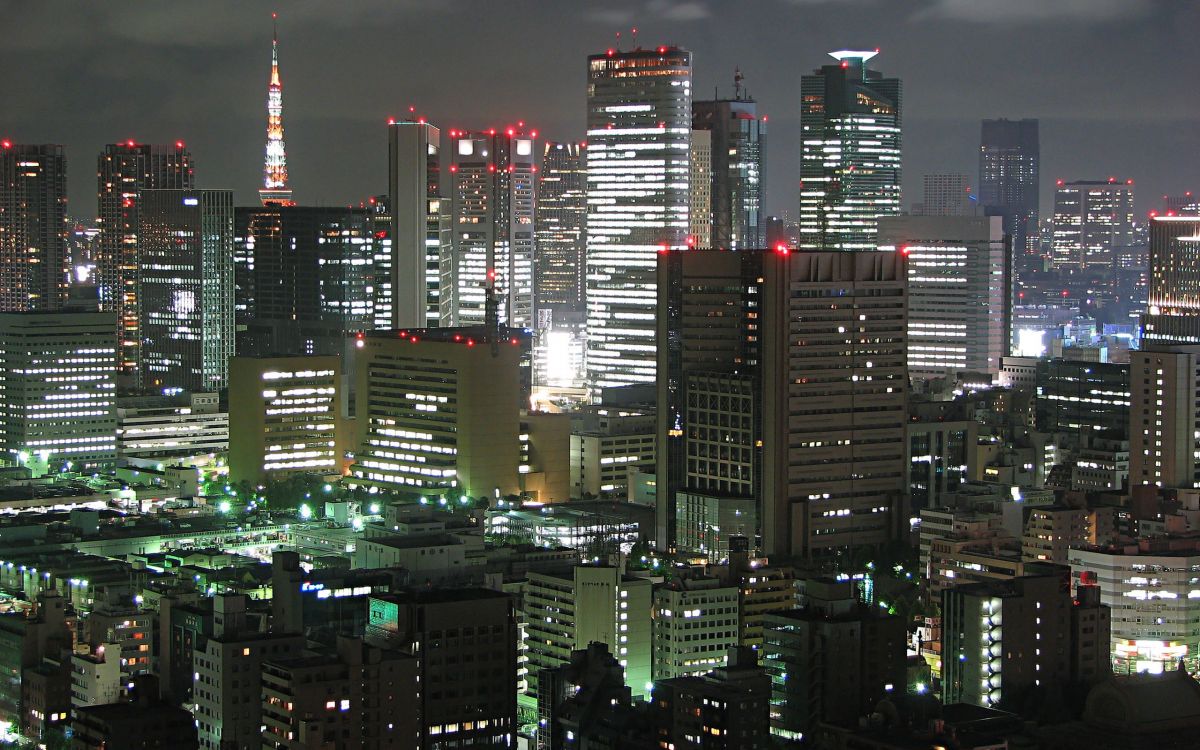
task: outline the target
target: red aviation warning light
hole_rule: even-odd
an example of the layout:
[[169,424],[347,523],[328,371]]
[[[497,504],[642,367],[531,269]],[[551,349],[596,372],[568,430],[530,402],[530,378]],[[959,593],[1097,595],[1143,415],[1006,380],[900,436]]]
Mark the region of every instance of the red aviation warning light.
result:
[[900,253],[904,256],[908,256],[910,253],[910,248],[906,246],[904,246],[900,248]]
[[12,147],[12,145],[11,141],[7,140],[3,140],[0,144],[3,148],[8,149]]
[[175,147],[178,149],[182,149],[186,146],[182,140],[179,140],[175,142]]
[[786,255],[790,253],[789,247],[784,243],[777,243],[774,249],[777,254]]
[[697,240],[695,236],[689,235],[686,239],[686,243],[689,248],[695,248]]

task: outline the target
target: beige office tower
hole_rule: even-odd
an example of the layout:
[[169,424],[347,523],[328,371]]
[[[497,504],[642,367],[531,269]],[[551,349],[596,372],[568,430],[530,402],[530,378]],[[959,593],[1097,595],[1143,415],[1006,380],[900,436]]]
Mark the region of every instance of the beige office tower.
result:
[[905,257],[895,252],[797,252],[784,248],[733,253],[709,250],[661,253],[659,261],[659,443],[656,541],[660,549],[677,549],[721,559],[730,553],[729,535],[747,535],[751,547],[770,555],[829,557],[856,547],[881,545],[897,535],[906,488],[905,439],[907,378]]
[[248,481],[255,485],[295,473],[340,474],[342,470],[343,439],[340,402],[342,364],[338,356],[293,356],[289,357],[236,357],[230,360],[230,417],[229,464],[231,481]]
[[364,334],[356,363],[356,461],[351,472],[360,484],[409,492],[432,500],[439,497],[502,497],[520,493],[520,411],[522,396],[522,361],[528,353],[529,335],[520,329],[477,327],[377,331]]
[[775,252],[764,265],[763,320],[763,493],[762,546],[765,551],[817,558],[864,546],[877,546],[897,536],[902,519],[906,480],[904,437],[907,414],[906,324],[907,304],[904,255],[892,252]]

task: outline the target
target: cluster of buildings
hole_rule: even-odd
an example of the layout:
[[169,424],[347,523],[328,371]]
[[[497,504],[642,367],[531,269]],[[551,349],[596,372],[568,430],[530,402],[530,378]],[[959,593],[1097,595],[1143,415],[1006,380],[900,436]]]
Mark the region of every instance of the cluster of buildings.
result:
[[[800,189],[793,221],[763,212],[767,123],[737,72],[732,98],[694,99],[691,53],[676,46],[607,51],[587,57],[587,134],[578,141],[548,141],[529,125],[448,130],[415,115],[388,121],[387,190],[348,208],[298,205],[288,180],[277,39],[273,44],[261,206],[236,206],[232,190],[200,188],[185,144],[110,143],[98,157],[98,232],[72,232],[66,213],[66,161],[61,146],[0,143],[0,698],[0,729],[43,744],[69,740],[75,748],[766,748],[784,742],[831,748],[1006,748],[1010,737],[1069,748],[1101,735],[1167,746],[1200,724],[1200,483],[1200,206],[1184,195],[1145,222],[1134,220],[1132,180],[1057,181],[1052,220],[1040,220],[1038,121],[983,121],[977,190],[965,174],[925,175],[923,199],[905,213],[901,195],[902,82],[870,67],[878,51],[843,50],[801,80]],[[1146,707],[1169,696],[1181,709],[1167,722]]]

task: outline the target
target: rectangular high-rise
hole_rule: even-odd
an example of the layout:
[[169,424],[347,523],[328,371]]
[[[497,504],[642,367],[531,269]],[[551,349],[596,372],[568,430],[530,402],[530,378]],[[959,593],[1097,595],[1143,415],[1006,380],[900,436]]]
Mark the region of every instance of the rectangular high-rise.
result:
[[877,218],[901,212],[901,150],[902,118],[901,81],[886,77],[866,65],[879,52],[846,50],[829,53],[838,62],[823,66],[801,78],[801,118],[802,134],[800,208],[800,249],[874,251]]
[[501,328],[494,332],[481,327],[374,331],[363,336],[356,363],[356,459],[353,471],[356,482],[428,497],[502,497],[519,493],[521,374],[521,360],[528,353],[529,337],[520,330]]
[[191,154],[180,141],[172,145],[141,144],[131,141],[107,145],[98,158],[98,209],[99,243],[96,251],[97,279],[102,308],[118,314],[119,375],[131,382],[136,379],[140,362],[141,337],[138,297],[140,216],[142,191],[153,189],[169,189],[188,190],[194,188],[194,173]]
[[756,103],[741,91],[739,74],[735,99],[723,100],[694,101],[692,107],[692,126],[695,131],[707,132],[710,137],[710,184],[707,188],[710,196],[711,234],[709,243],[695,245],[742,250],[766,246],[765,215],[762,207],[764,190],[763,178],[766,126],[766,117],[758,118]]
[[655,365],[656,253],[663,249],[683,249],[689,227],[689,201],[691,121],[691,53],[672,45],[629,51],[611,50],[588,57],[587,116],[587,281],[588,381],[593,388],[655,383]]
[[1061,180],[1056,182],[1051,260],[1056,267],[1080,268],[1094,267],[1114,269],[1119,255],[1128,255],[1128,250],[1134,243],[1133,181],[1110,178],[1104,181],[1087,181],[1065,182]]
[[1000,217],[934,215],[886,217],[879,221],[879,249],[899,252],[907,256],[908,294],[908,365],[910,374],[922,377],[940,377],[959,371],[998,374],[1001,357],[1007,354],[1011,328],[1009,305],[1009,252]]
[[182,389],[192,391],[218,391],[227,385],[229,359],[234,355],[234,229],[233,194],[231,190],[145,190],[141,195],[137,283],[140,341],[139,382],[144,389]]
[[692,518],[755,516],[748,530],[757,528],[754,546],[767,553],[819,557],[850,548],[883,544],[896,535],[907,479],[905,460],[907,309],[905,255],[894,252],[798,252],[784,248],[737,253],[698,250],[660,255],[659,356],[660,360],[657,542],[666,551],[683,539],[716,539],[712,529],[678,527]]
[[6,140],[0,142],[0,311],[54,310],[65,302],[68,282],[66,195],[66,160],[62,146],[49,144],[33,145],[14,144]]
[[997,215],[1003,217],[1003,231],[1013,237],[1014,263],[1017,272],[1039,265],[1036,261],[1039,254],[1039,234],[1038,230],[1040,157],[1038,119],[1011,120],[982,120],[978,177],[979,204],[985,215]]
[[235,209],[235,234],[237,349],[239,355],[260,356],[280,354],[350,355],[355,333],[375,327],[375,261],[378,257],[370,208],[304,207],[275,204]]
[[975,198],[972,194],[967,175],[955,173],[937,173],[923,175],[923,201],[914,205],[912,214],[924,216],[970,216],[975,214]]
[[449,240],[442,191],[448,178],[442,171],[441,130],[423,120],[389,121],[389,197],[391,253],[377,271],[384,303],[392,312],[388,327],[405,328],[443,325],[443,284],[441,268]]
[[111,465],[116,461],[116,319],[113,313],[61,311],[0,314],[0,436],[6,461],[27,464],[33,460],[56,471],[68,464],[77,469]]
[[477,132],[449,130],[448,154],[449,172],[444,178],[450,207],[451,245],[448,268],[443,262],[443,277],[448,279],[443,294],[449,296],[449,326],[477,326],[487,323],[487,296],[494,293],[498,323],[517,328],[534,327],[533,265],[534,261],[534,210],[536,203],[536,131],[524,132],[511,127]]
[[586,173],[584,161],[584,145],[580,143],[547,141],[544,145],[541,170],[539,174],[535,226],[537,253],[535,288],[536,307],[539,311],[554,308],[582,311],[584,295],[585,228],[587,210],[586,197]]

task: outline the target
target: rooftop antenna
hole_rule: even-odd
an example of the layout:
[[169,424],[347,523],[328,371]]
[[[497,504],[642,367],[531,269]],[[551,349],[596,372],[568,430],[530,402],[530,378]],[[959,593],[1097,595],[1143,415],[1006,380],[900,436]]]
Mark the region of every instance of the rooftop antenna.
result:
[[637,38],[638,30],[635,26],[631,29],[631,33],[633,44],[635,49],[637,49]]
[[616,35],[616,48],[619,53],[621,50],[621,32],[617,30]]
[[734,86],[735,100],[741,100],[742,98],[744,76],[742,74],[739,67],[735,67]]

